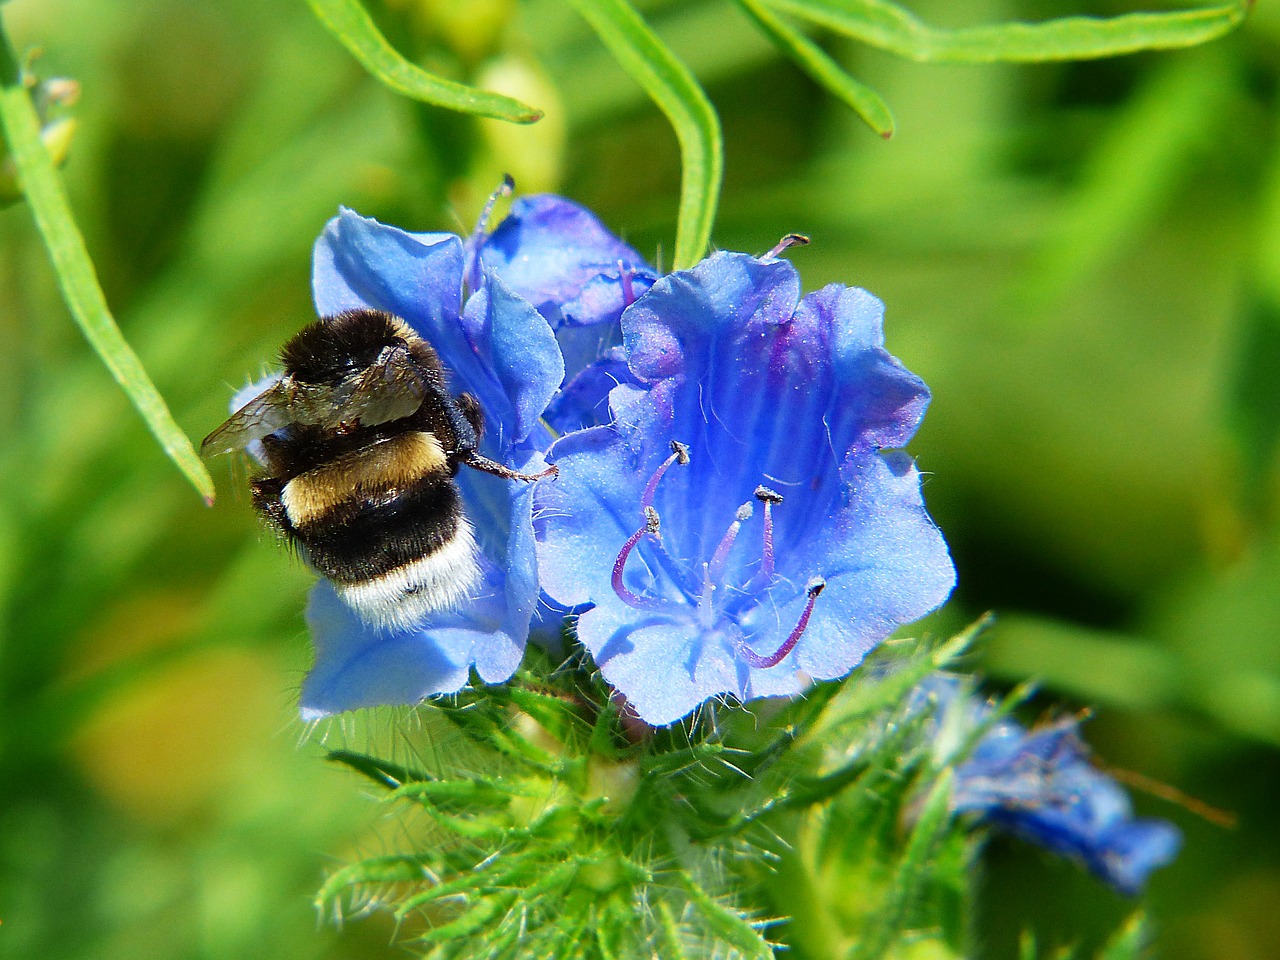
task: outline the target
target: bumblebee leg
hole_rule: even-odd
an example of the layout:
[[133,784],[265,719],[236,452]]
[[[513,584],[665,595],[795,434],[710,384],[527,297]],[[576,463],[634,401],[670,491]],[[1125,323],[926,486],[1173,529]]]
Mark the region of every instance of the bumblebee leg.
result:
[[484,433],[484,414],[478,400],[472,395],[468,393],[462,393],[454,397],[464,417],[474,430],[477,443]]
[[471,468],[492,474],[507,479],[531,482],[548,477],[555,477],[558,473],[558,466],[550,465],[544,470],[534,474],[527,474],[516,471],[482,456],[477,452],[471,451],[462,458],[462,462]]
[[251,480],[250,484],[253,507],[259,514],[277,533],[290,538],[296,536],[296,531],[287,514],[282,498],[283,483],[277,478],[266,477]]

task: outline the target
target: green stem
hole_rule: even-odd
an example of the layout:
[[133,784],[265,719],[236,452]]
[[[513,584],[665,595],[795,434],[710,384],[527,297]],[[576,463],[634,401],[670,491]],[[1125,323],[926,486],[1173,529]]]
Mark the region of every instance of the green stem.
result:
[[571,0],[572,5],[585,18],[620,65],[645,91],[671,123],[680,145],[682,164],[681,192],[673,268],[689,269],[703,257],[709,243],[723,176],[723,142],[717,113],[691,71],[670,50],[626,0]]

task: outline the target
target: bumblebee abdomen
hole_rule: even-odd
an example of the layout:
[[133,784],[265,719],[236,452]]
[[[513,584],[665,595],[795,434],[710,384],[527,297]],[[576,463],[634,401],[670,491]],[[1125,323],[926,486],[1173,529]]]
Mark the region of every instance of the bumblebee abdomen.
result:
[[408,431],[295,476],[281,487],[275,512],[284,514],[284,530],[313,568],[333,582],[341,598],[370,623],[402,628],[414,625],[431,611],[455,607],[474,594],[479,584],[478,552],[446,454],[434,434],[426,431]]

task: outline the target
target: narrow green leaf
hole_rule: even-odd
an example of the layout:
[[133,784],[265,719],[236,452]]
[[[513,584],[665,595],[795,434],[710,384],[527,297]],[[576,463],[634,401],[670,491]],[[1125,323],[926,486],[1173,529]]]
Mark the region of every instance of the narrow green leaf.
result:
[[320,908],[333,903],[347,888],[367,884],[418,882],[431,882],[430,859],[425,856],[391,855],[368,859],[346,866],[330,875],[316,895],[315,902]]
[[912,60],[942,62],[1034,62],[1088,59],[1114,56],[1138,51],[1191,47],[1224,35],[1242,22],[1252,4],[1247,0],[1216,6],[1166,13],[1137,13],[1108,18],[1077,16],[1036,23],[1015,22],[951,30],[932,27],[901,6],[884,0],[763,0],[773,7],[825,26],[876,47]]
[[518,892],[504,892],[490,895],[464,910],[458,917],[449,922],[432,927],[421,934],[418,939],[424,943],[440,943],[451,940],[474,937],[487,927],[493,923],[515,903],[518,897]]
[[1151,940],[1150,932],[1144,914],[1140,912],[1130,917],[1109,941],[1098,956],[1098,960],[1139,960],[1146,955],[1146,949]]
[[688,955],[685,950],[679,927],[668,903],[665,899],[658,899],[654,905],[662,949],[661,956],[674,960],[688,960]]
[[380,32],[359,0],[306,0],[317,18],[376,79],[398,93],[423,102],[459,112],[525,124],[535,122],[543,116],[542,111],[509,97],[481,90],[436,76],[422,69],[400,55]]
[[783,52],[794,60],[812,79],[855,111],[874,132],[887,140],[893,135],[895,124],[891,111],[882,98],[871,88],[852,77],[817,45],[802,33],[771,12],[760,0],[736,0],[737,4],[758,24],[763,31]]
[[500,857],[485,866],[462,872],[451,880],[433,883],[426,881],[425,888],[408,896],[395,907],[396,917],[402,919],[410,913],[432,902],[452,897],[458,897],[472,901],[480,900],[488,893],[505,885],[511,885],[520,875],[522,865],[518,858]]
[[711,898],[696,881],[682,871],[678,875],[681,884],[689,897],[689,904],[703,920],[712,936],[724,942],[751,960],[773,960],[775,955],[767,941],[763,939],[755,928],[743,915]]
[[427,780],[427,775],[408,770],[404,767],[367,755],[345,750],[333,750],[326,755],[326,759],[331,762],[342,764],[360,773],[376,783],[391,790],[395,790],[403,785]]
[[215,498],[214,483],[190,440],[177,423],[111,315],[86,246],[73,215],[63,184],[42,138],[39,120],[2,23],[0,27],[0,120],[20,184],[54,268],[66,303],[86,338],[111,372],[167,455],[209,505]]
[[709,243],[722,182],[723,170],[723,145],[718,115],[695,78],[625,0],[571,0],[576,9],[586,19],[624,70],[646,91],[672,124],[682,150],[682,183],[673,268],[691,268],[704,254]]
[[911,905],[917,899],[920,886],[928,875],[934,851],[951,821],[949,807],[953,771],[948,767],[935,781],[909,837],[905,851],[896,869],[884,902],[876,912],[876,921],[851,953],[852,960],[878,960],[885,955],[895,940],[900,936]]
[[798,739],[804,744],[831,742],[852,724],[902,701],[913,687],[934,671],[946,668],[970,646],[975,638],[993,622],[991,615],[987,614],[925,656],[921,656],[873,681],[869,679],[857,684],[847,684],[825,710]]
[[532,791],[515,789],[502,781],[491,783],[476,780],[412,781],[394,789],[387,799],[417,800],[425,803],[439,805],[447,809],[461,809],[471,812],[482,812],[507,805],[514,796],[533,795]]

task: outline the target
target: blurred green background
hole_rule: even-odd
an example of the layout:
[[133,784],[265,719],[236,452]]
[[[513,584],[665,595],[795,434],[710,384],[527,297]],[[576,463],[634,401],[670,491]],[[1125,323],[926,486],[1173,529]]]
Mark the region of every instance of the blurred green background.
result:
[[[727,177],[715,244],[759,253],[791,230],[812,235],[812,246],[791,252],[810,289],[835,280],[867,286],[886,301],[889,347],[932,385],[935,401],[912,450],[929,475],[925,493],[957,556],[961,589],[929,629],[947,631],[992,608],[1000,617],[973,661],[1000,685],[1042,676],[1042,707],[1097,705],[1088,733],[1106,764],[1142,773],[1239,816],[1231,831],[1146,795],[1137,804],[1184,827],[1187,849],[1150,887],[1160,955],[1176,960],[1272,960],[1280,955],[1280,292],[1280,12],[1263,3],[1240,32],[1205,49],[1073,65],[926,67],[823,40],[896,109],[898,135],[884,143],[783,60],[727,0],[642,4],[657,29],[704,81],[726,127]],[[310,899],[328,867],[396,844],[397,830],[352,776],[318,762],[323,744],[395,737],[392,712],[306,732],[295,718],[296,689],[310,657],[301,613],[309,576],[256,527],[236,465],[215,464],[221,499],[207,510],[157,448],[71,322],[24,207],[0,212],[0,958],[324,958],[401,956],[385,919],[318,923]],[[312,18],[304,4],[229,0],[15,0],[3,8],[15,45],[43,47],[38,72],[80,81],[79,126],[65,178],[112,307],[180,422],[197,440],[224,418],[228,392],[262,371],[282,340],[309,317],[309,246],[340,203],[410,229],[467,229],[504,171],[526,192],[555,189],[584,203],[659,263],[673,240],[679,158],[671,129],[571,12],[553,0],[387,0],[369,5],[395,44],[432,70],[518,96],[548,113],[531,129],[469,119],[413,104],[378,87]],[[991,843],[978,886],[978,957],[1012,958],[1020,930],[1034,926],[1041,946],[1099,943],[1134,907],[1074,869],[1018,843]],[[1111,0],[918,0],[913,9],[942,26],[1134,9]]]

